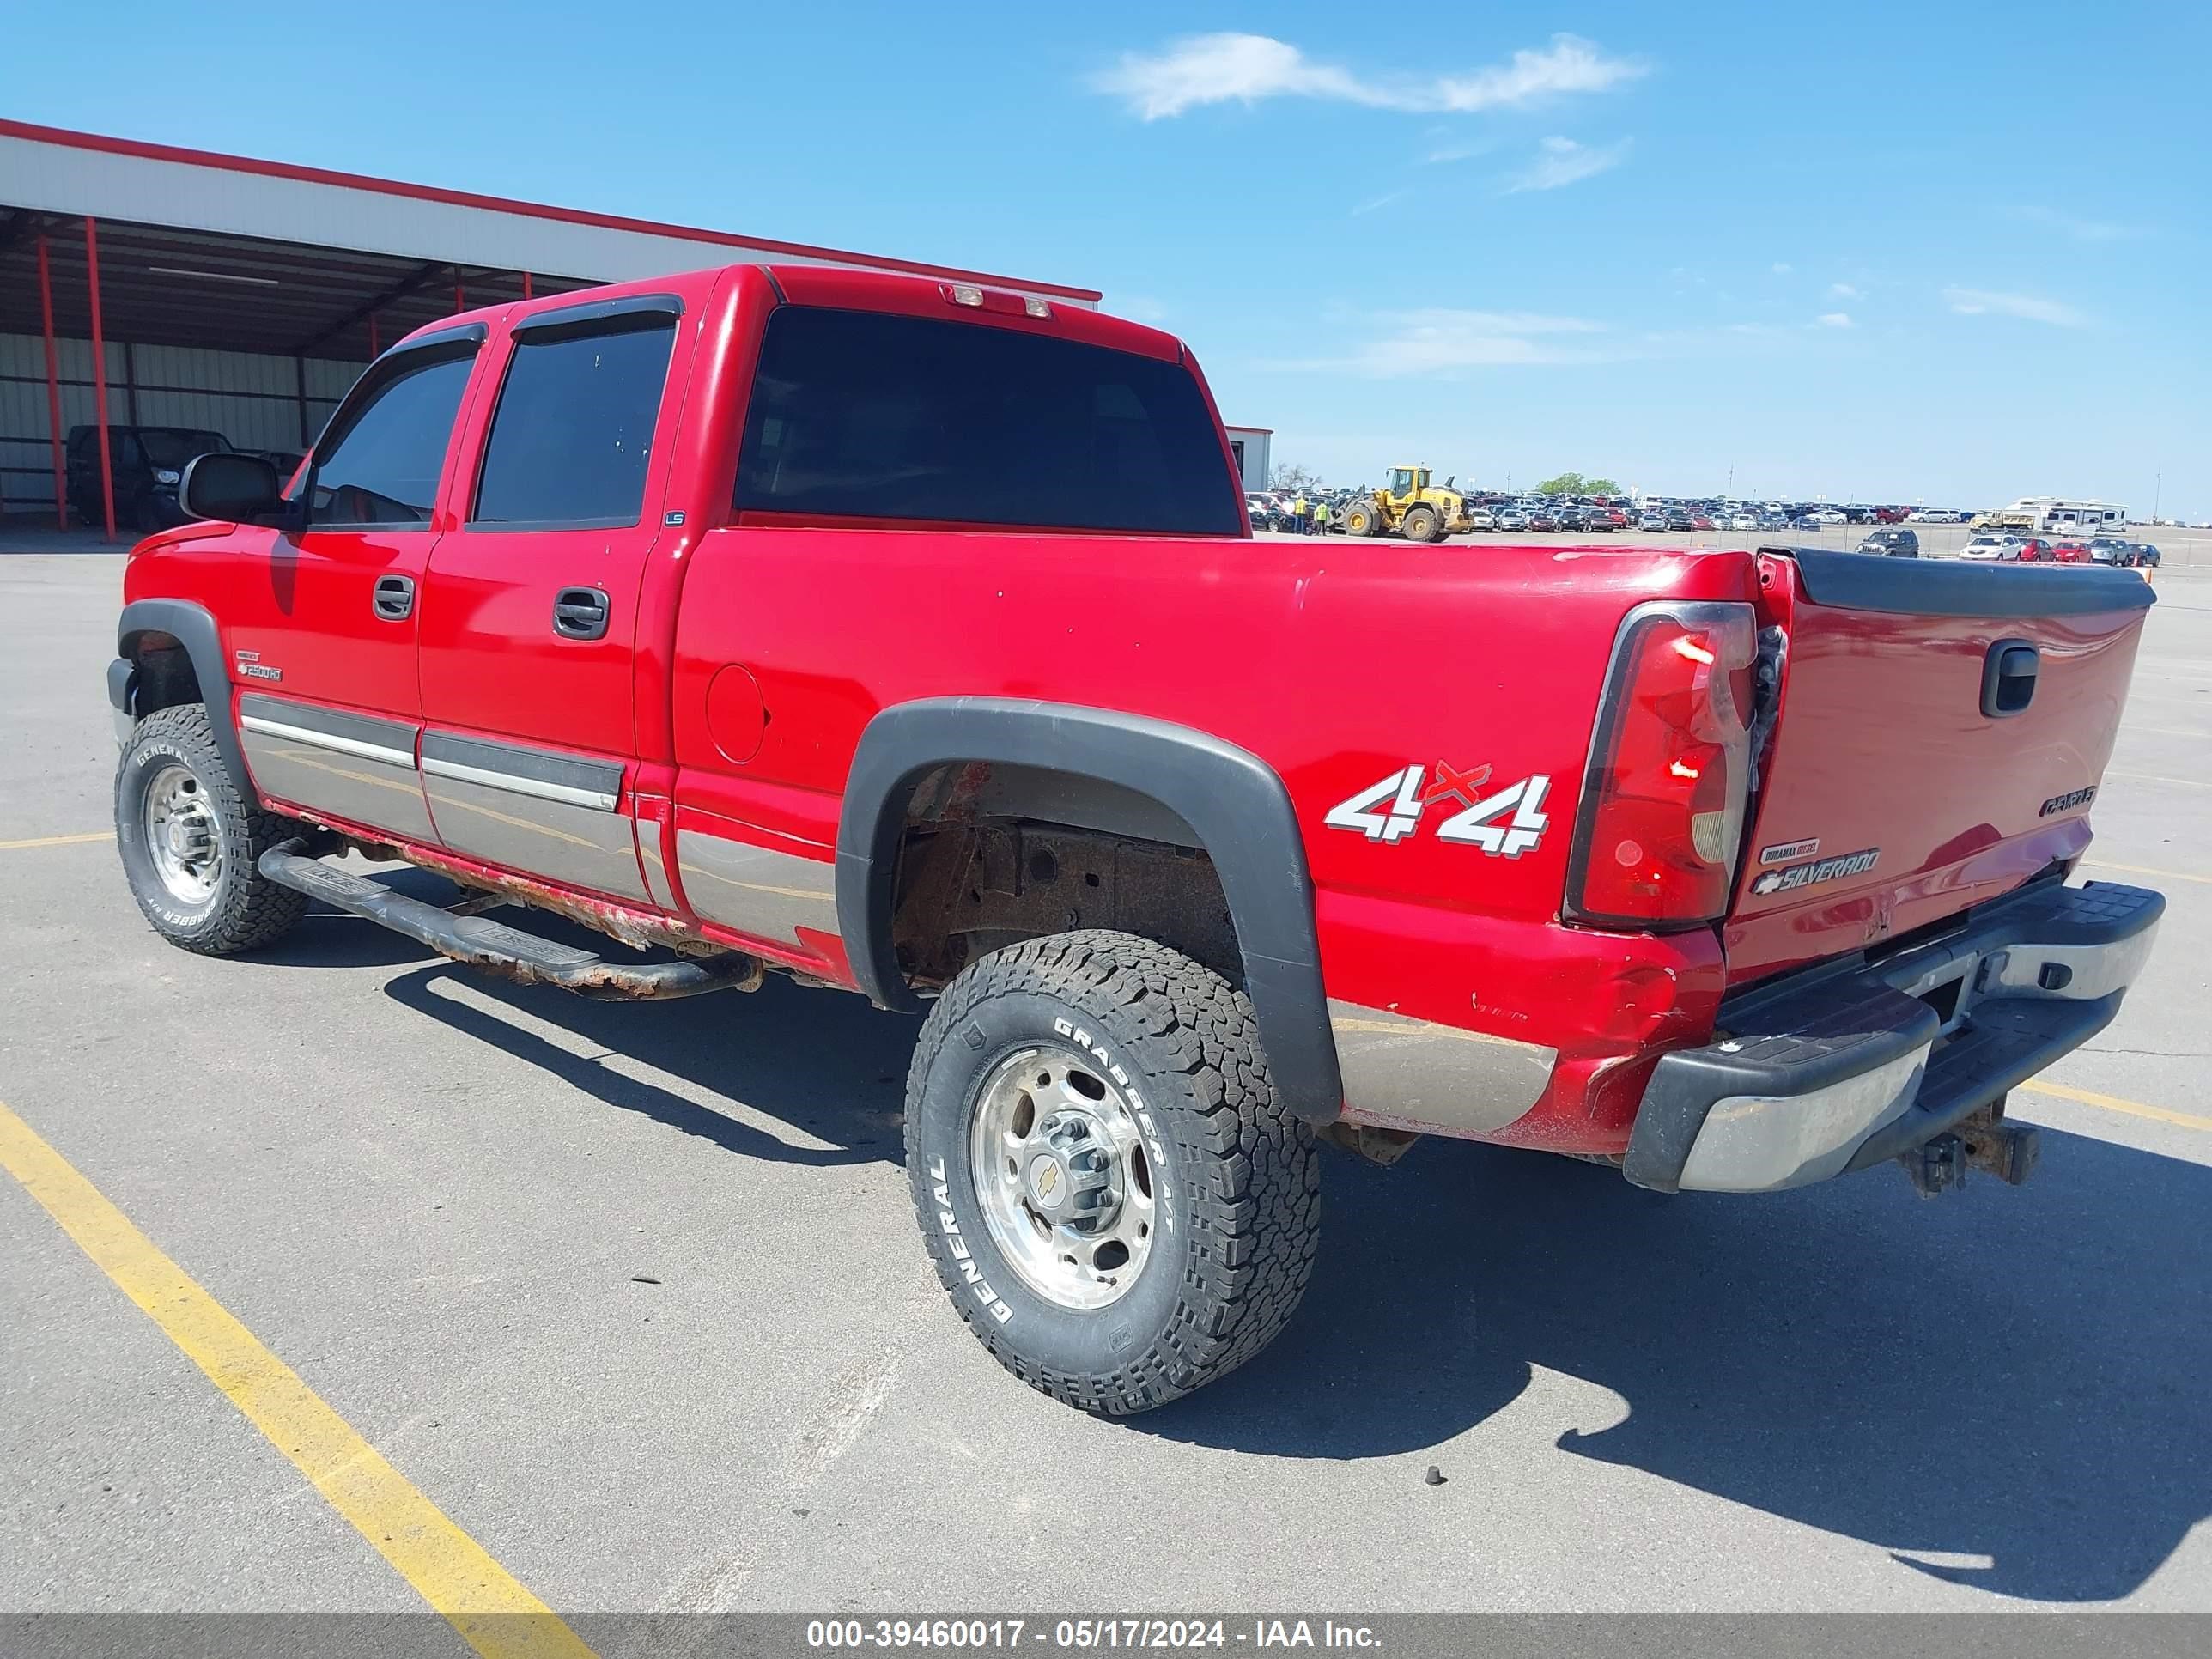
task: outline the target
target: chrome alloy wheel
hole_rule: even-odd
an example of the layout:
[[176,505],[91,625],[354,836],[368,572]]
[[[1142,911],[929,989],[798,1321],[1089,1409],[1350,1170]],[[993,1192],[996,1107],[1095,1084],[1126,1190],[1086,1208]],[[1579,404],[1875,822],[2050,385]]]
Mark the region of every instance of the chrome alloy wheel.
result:
[[1152,1182],[1161,1177],[1146,1158],[1134,1112],[1118,1087],[1075,1049],[1044,1044],[1023,1048],[994,1066],[975,1098],[969,1125],[970,1165],[978,1203],[994,1242],[1030,1288],[1059,1306],[1081,1310],[1105,1307],[1124,1295],[1143,1273],[1158,1226]]
[[143,798],[142,817],[147,848],[160,882],[173,899],[189,906],[203,905],[211,898],[222,877],[223,851],[221,828],[205,784],[186,766],[173,763],[163,766],[148,784]]

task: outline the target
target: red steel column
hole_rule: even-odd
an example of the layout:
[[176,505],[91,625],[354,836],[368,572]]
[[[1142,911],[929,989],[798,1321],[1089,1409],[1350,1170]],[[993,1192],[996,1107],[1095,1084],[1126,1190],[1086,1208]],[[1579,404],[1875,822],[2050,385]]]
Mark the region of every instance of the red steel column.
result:
[[38,263],[46,373],[51,452],[58,529],[67,528],[64,450],[50,272],[48,239],[43,234],[38,240]]
[[522,297],[526,302],[532,299],[532,281],[531,273],[526,270],[521,273]]
[[111,444],[109,431],[104,354],[104,335],[100,301],[95,220],[88,215],[84,221],[98,430],[106,538],[112,541],[117,538]]
[[380,354],[378,317],[373,311],[368,319],[369,356],[372,362]]

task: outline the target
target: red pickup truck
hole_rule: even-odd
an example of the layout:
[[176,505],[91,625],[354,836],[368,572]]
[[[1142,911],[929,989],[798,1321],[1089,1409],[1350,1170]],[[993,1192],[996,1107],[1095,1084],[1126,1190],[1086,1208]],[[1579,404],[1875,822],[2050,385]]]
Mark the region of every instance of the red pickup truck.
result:
[[[465,313],[404,340],[368,368],[288,488],[258,457],[201,456],[181,486],[194,521],[134,550],[109,684],[123,742],[114,800],[122,863],[151,925],[183,948],[218,955],[266,945],[318,901],[392,926],[457,960],[589,995],[662,997],[757,986],[767,969],[927,1013],[907,1086],[908,1166],[921,1227],[954,1305],[1009,1370],[1065,1401],[1111,1413],[1149,1408],[1214,1378],[1264,1346],[1297,1304],[1316,1248],[1319,1140],[1389,1161],[1418,1133],[1462,1136],[1608,1162],[1648,1188],[1767,1192],[1897,1159],[1931,1194],[1979,1168],[2024,1177],[2033,1133],[2003,1119],[2005,1092],[2106,1025],[2144,961],[2164,901],[2138,888],[2072,883],[2153,590],[2130,574],[1897,561],[1816,550],[1486,545],[1476,556],[1401,543],[1255,541],[1211,394],[1177,339],[1085,309],[971,285],[826,269],[742,266]],[[327,860],[344,851],[444,872],[461,890],[442,909]],[[590,951],[491,919],[493,907],[539,906],[609,936]]]

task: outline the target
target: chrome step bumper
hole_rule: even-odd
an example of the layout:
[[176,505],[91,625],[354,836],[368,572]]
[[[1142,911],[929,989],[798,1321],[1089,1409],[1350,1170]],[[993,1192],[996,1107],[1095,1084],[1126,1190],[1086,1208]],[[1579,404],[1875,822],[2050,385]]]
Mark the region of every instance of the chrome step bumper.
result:
[[1911,1152],[2070,1052],[2109,1023],[2148,957],[2166,902],[2156,891],[2100,882],[2074,888],[2045,880],[1964,913],[1946,934],[1871,962],[1860,954],[1756,986],[1723,1004],[1714,1042],[1665,1055],[1646,1088],[1623,1168],[1627,1180],[1656,1190],[1771,1191],[1806,1184]]

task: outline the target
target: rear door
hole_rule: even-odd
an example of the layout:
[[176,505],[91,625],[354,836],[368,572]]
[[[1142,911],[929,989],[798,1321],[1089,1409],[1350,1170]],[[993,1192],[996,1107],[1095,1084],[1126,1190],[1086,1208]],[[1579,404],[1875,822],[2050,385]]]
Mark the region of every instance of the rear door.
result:
[[1802,550],[1759,556],[1765,602],[1787,636],[1776,730],[1761,763],[1754,817],[1725,934],[1732,981],[1863,947],[1938,921],[2081,854],[2091,840],[2087,817],[2116,738],[2145,612],[2153,599],[2148,584],[2125,572],[2010,567],[1954,561],[1907,562]]
[[420,337],[384,355],[348,395],[318,443],[303,488],[308,492],[304,527],[270,535],[265,573],[226,621],[246,755],[258,788],[273,798],[419,842],[435,840],[416,774],[416,744],[421,721],[416,647],[422,579],[441,528],[438,517],[455,431],[487,330],[477,323]]
[[678,399],[665,394],[682,303],[674,295],[644,295],[542,309],[516,325],[494,370],[499,380],[465,498],[467,520],[435,546],[427,574],[420,660],[423,714],[422,767],[432,812],[447,847],[487,864],[632,901],[647,900],[624,795],[626,773],[636,753],[632,679],[642,571],[660,530],[665,444]]

